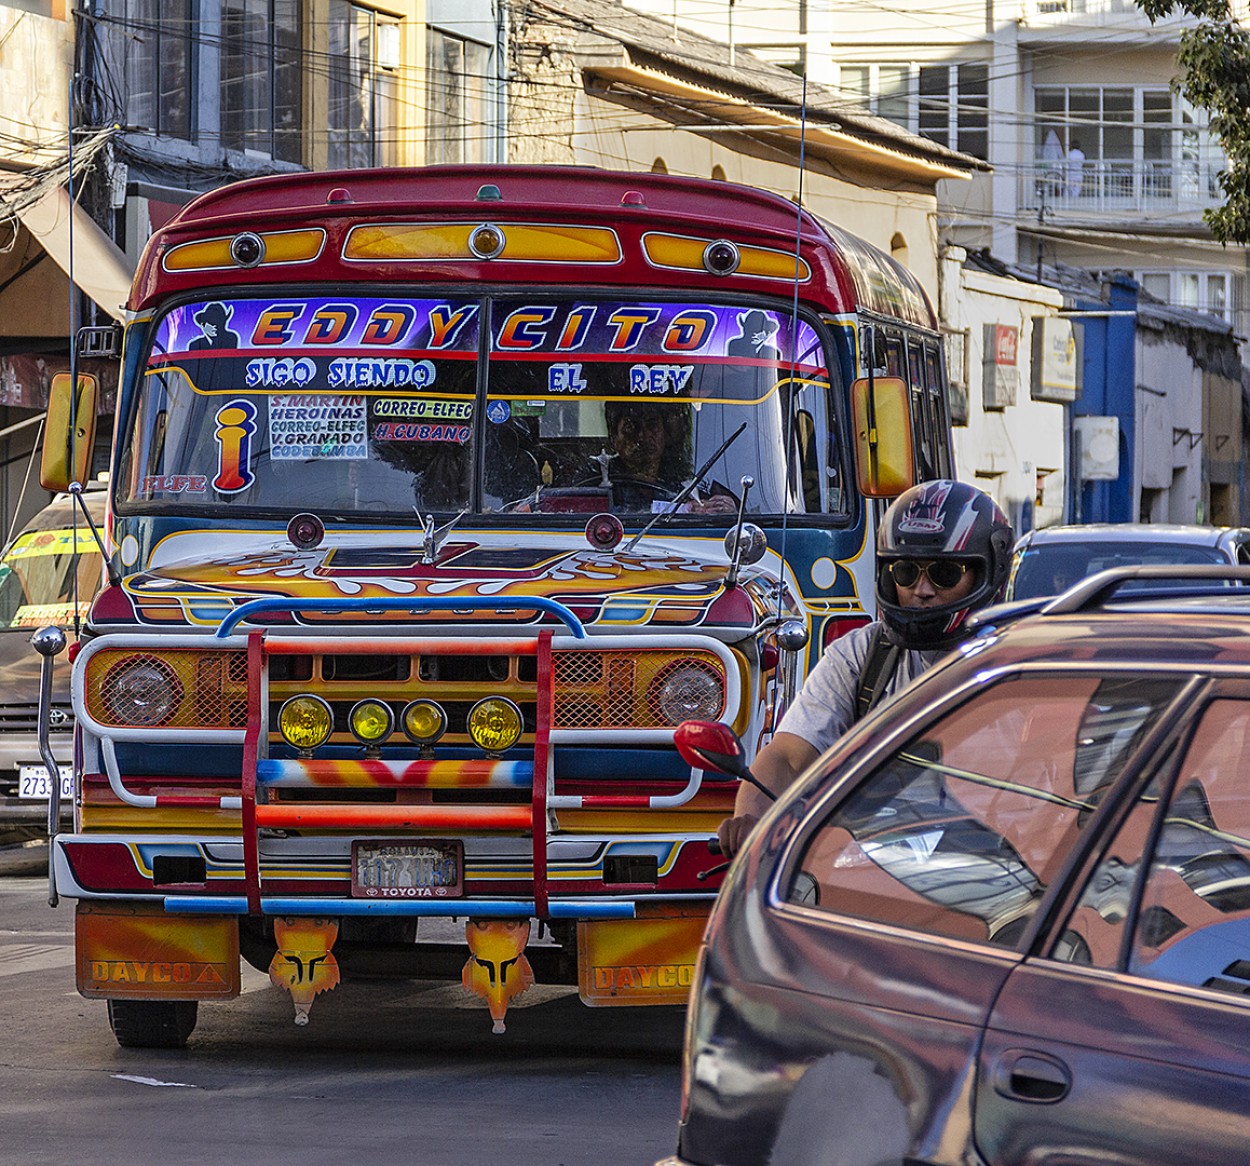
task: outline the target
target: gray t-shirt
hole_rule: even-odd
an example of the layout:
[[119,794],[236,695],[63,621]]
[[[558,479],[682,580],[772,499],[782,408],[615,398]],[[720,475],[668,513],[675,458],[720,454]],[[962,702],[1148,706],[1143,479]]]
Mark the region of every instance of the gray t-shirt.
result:
[[[856,722],[856,701],[861,681],[861,673],[877,624],[868,624],[856,629],[834,641],[824,652],[804,683],[798,697],[783,716],[779,730],[798,736],[822,753]],[[893,674],[886,683],[883,701],[889,700],[945,653],[938,651],[922,652],[907,649],[901,653]]]

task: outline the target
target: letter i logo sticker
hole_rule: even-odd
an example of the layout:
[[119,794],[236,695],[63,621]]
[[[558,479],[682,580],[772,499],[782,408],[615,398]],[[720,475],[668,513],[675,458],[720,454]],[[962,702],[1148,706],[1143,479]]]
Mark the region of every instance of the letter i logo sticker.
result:
[[256,406],[245,398],[230,402],[219,409],[215,417],[218,427],[214,435],[219,447],[219,463],[217,475],[213,480],[213,486],[220,493],[231,494],[243,491],[253,483],[254,477],[248,467],[250,456],[251,439],[256,430],[255,420]]

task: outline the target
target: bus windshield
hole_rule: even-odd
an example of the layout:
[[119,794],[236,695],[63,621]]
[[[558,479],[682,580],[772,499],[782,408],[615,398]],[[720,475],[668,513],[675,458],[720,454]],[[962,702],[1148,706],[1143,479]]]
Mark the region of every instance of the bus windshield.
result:
[[845,513],[845,456],[831,402],[830,359],[817,324],[780,306],[565,295],[415,298],[403,295],[213,299],[178,305],[156,321],[121,456],[118,507],[122,513],[226,510],[234,516],[309,510],[332,516],[477,512],[539,515],[611,512],[633,517],[673,510],[682,515],[736,513],[744,476],[753,479],[746,508],[754,513]]

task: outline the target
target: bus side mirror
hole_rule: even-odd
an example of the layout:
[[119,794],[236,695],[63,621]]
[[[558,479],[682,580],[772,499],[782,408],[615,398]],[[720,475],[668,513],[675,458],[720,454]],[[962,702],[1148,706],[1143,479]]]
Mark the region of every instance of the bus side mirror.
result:
[[855,433],[855,451],[858,485],[862,496],[876,498],[893,498],[916,484],[910,393],[906,383],[898,377],[859,378],[851,386],[852,414]]
[[65,492],[71,482],[85,483],[89,473],[95,434],[97,398],[97,379],[92,375],[80,373],[75,394],[72,375],[56,374],[50,388],[40,472],[40,482],[44,489],[55,492]]

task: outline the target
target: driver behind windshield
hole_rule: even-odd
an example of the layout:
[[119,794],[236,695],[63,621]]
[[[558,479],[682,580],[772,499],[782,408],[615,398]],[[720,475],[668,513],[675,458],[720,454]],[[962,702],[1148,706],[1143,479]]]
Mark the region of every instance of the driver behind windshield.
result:
[[[671,499],[686,485],[693,471],[689,454],[689,406],[634,402],[608,401],[604,407],[611,458],[608,475],[623,503],[632,508],[640,501],[647,502],[638,509],[650,509],[650,499]],[[727,494],[714,494],[701,500],[692,494],[682,505],[680,511],[690,513],[730,513],[736,509],[736,500]],[[645,500],[635,496],[646,492],[647,487],[657,487]]]

